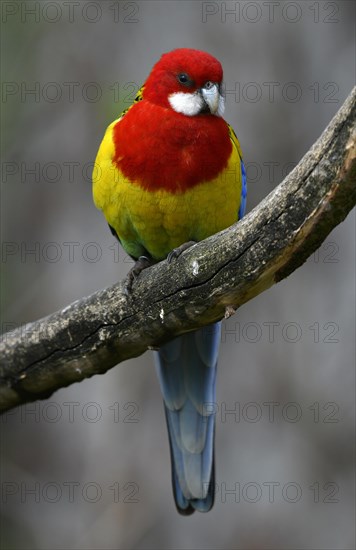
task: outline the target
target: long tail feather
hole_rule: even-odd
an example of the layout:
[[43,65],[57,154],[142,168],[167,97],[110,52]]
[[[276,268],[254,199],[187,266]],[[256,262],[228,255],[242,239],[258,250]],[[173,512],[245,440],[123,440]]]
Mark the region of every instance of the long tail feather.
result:
[[217,362],[221,330],[221,322],[210,326],[179,337],[161,347],[156,354],[156,368],[163,396],[169,437],[172,465],[172,481],[175,500],[178,511],[186,516],[197,510],[204,512],[209,511],[214,503],[214,468],[215,394]]

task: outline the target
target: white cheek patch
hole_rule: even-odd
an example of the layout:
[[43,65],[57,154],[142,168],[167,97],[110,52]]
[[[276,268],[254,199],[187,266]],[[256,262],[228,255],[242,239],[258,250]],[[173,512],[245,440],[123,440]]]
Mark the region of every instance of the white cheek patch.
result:
[[196,93],[189,93],[177,92],[172,94],[167,98],[171,106],[176,112],[181,113],[188,116],[194,116],[200,113],[204,106],[204,101],[200,94]]

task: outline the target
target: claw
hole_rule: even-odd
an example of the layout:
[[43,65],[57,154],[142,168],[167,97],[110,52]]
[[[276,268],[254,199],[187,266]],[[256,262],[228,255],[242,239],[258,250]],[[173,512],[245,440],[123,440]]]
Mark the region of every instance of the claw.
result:
[[136,261],[134,265],[130,270],[126,278],[126,281],[124,289],[126,296],[128,296],[131,294],[132,288],[134,282],[142,271],[147,268],[153,265],[154,261],[145,256],[140,256]]
[[188,241],[184,243],[170,252],[167,257],[167,262],[171,264],[172,260],[177,258],[186,250],[195,244],[196,244],[196,241],[191,240],[193,241]]

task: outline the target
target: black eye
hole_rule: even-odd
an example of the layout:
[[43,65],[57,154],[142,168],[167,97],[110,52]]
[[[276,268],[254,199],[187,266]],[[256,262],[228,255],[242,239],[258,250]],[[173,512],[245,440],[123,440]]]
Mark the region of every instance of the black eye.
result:
[[205,84],[204,88],[208,90],[212,88],[214,85],[214,83],[210,81],[207,81]]
[[182,84],[189,85],[191,84],[191,81],[189,77],[186,73],[179,73],[177,77],[179,82]]

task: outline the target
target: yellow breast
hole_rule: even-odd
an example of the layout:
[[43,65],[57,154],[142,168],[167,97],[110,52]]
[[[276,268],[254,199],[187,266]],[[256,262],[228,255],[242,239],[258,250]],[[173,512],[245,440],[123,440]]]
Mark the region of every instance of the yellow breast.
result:
[[114,228],[126,252],[135,258],[148,253],[156,260],[164,259],[170,251],[185,242],[192,240],[199,241],[227,227],[237,221],[241,192],[241,165],[239,153],[235,143],[226,169],[215,179],[201,183],[182,193],[172,193],[162,190],[152,192],[144,189],[138,185],[129,181],[113,164],[114,147],[112,139],[112,128],[118,121],[114,121],[108,128],[97,155],[93,175],[93,193],[95,205],[102,210],[109,225]]

